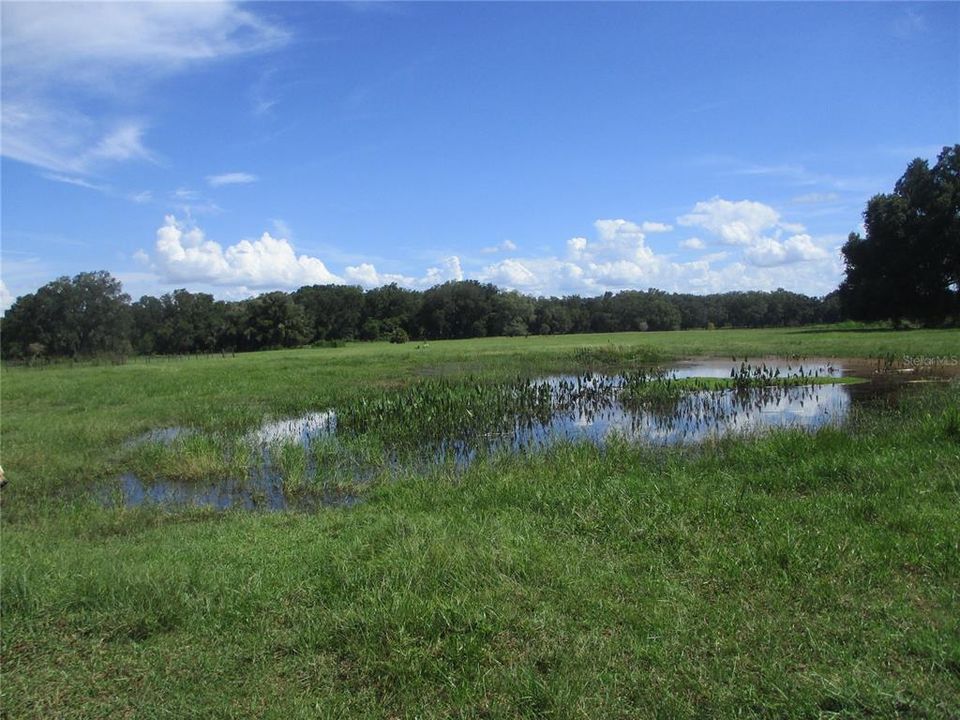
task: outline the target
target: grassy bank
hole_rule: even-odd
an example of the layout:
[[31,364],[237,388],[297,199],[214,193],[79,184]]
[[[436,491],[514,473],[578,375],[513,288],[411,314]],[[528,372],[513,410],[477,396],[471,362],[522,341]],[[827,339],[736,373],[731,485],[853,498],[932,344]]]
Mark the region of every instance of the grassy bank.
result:
[[339,404],[366,389],[404,384],[424,376],[447,376],[481,372],[492,379],[510,377],[519,372],[548,372],[642,363],[692,355],[747,356],[755,358],[771,355],[877,358],[896,357],[925,358],[958,357],[960,330],[921,330],[835,329],[819,328],[663,332],[486,339],[405,344],[365,343],[339,348],[322,348],[185,359],[138,360],[127,365],[0,369],[2,462],[16,480],[8,490],[12,502],[21,493],[31,496],[22,503],[9,502],[7,514],[16,514],[56,488],[72,488],[111,472],[115,453],[125,440],[154,428],[181,425],[213,431],[240,432],[255,426],[266,417],[285,417]]
[[956,353],[958,333],[834,336],[832,346],[816,333],[730,332],[730,346],[699,347],[726,333],[678,333],[395,346],[376,345],[98,368],[2,371],[3,464],[14,484],[4,490],[2,524],[2,707],[10,717],[916,717],[951,718],[960,707],[960,388],[943,386],[860,410],[848,427],[807,434],[793,431],[690,448],[560,446],[540,455],[493,458],[457,475],[408,476],[374,486],[358,506],[309,514],[103,509],[76,493],[109,469],[124,440],[151,427],[185,425],[238,432],[265,417],[325,407],[368,387],[398,385],[419,377],[488,369],[491,376],[676,354],[789,354],[868,356],[877,352],[931,356]]

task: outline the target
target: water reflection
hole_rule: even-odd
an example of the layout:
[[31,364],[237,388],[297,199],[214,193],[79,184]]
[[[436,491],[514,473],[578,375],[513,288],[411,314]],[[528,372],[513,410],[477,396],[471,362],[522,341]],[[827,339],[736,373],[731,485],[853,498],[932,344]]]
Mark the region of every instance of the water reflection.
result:
[[159,480],[152,482],[145,482],[132,473],[126,473],[119,479],[119,487],[101,488],[98,494],[100,501],[107,505],[133,507],[144,505],[155,505],[167,507],[204,507],[221,511],[233,509],[281,511],[286,510],[315,511],[322,506],[335,507],[349,507],[357,502],[359,498],[355,494],[330,490],[320,491],[291,492],[278,474],[266,474],[254,475],[244,480],[228,479],[206,482],[191,482],[171,480]]
[[[774,428],[797,428],[811,430],[843,422],[851,410],[854,386],[843,384],[788,384],[783,378],[802,378],[802,382],[843,377],[845,370],[826,361],[806,362],[772,361],[749,367],[754,376],[749,385],[713,390],[676,383],[676,379],[744,377],[745,362],[730,359],[679,363],[656,376],[656,382],[665,381],[671,392],[638,401],[627,392],[636,387],[639,375],[560,375],[537,379],[520,386],[523,396],[531,399],[524,412],[511,410],[496,417],[495,424],[472,424],[470,406],[464,415],[450,417],[450,427],[430,427],[430,432],[400,446],[377,434],[383,425],[356,430],[339,423],[335,409],[267,422],[244,437],[253,451],[248,477],[207,483],[165,481],[146,483],[132,475],[124,475],[104,501],[124,505],[202,506],[222,510],[233,508],[256,510],[314,509],[323,505],[351,505],[357,497],[328,489],[365,482],[384,469],[406,468],[421,472],[442,464],[462,468],[490,453],[531,453],[561,442],[589,442],[601,447],[613,438],[655,445],[696,443],[733,434],[757,433]],[[194,432],[183,428],[162,428],[130,441],[171,443]],[[285,460],[300,458],[297,482],[284,482],[292,476]],[[478,387],[475,402],[490,402],[489,391]]]
[[[521,452],[543,449],[560,442],[590,442],[601,447],[611,438],[656,445],[670,445],[696,443],[729,435],[753,433],[775,428],[795,428],[814,430],[825,425],[839,424],[848,416],[851,405],[851,385],[833,384],[757,387],[744,390],[727,389],[684,391],[673,401],[640,406],[624,403],[617,391],[623,384],[623,377],[596,375],[591,377],[557,376],[543,379],[552,389],[552,414],[547,418],[517,417],[509,430],[497,436],[448,439],[437,444],[432,454],[438,460],[451,459],[458,465],[467,465],[480,455],[498,452]],[[677,371],[676,378],[729,377],[729,365],[722,374],[704,375],[694,368]]]

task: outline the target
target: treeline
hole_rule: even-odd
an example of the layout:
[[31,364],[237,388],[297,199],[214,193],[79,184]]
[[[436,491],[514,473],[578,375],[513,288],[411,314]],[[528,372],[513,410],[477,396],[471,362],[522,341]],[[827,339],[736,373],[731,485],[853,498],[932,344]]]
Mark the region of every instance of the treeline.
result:
[[209,294],[178,290],[160,297],[144,296],[134,303],[111,274],[102,271],[61,278],[28,295],[18,298],[2,320],[2,356],[7,359],[46,357],[78,357],[102,354],[176,354],[269,349],[348,340],[388,340],[430,339],[733,327],[790,326],[840,320],[840,307],[835,293],[821,299],[781,290],[770,292],[733,292],[709,295],[671,294],[657,290],[626,291],[587,298],[576,296],[534,298],[471,280],[448,282],[421,292],[390,285],[367,291],[355,286],[320,285],[304,287],[292,293],[270,292],[242,301],[219,301]]

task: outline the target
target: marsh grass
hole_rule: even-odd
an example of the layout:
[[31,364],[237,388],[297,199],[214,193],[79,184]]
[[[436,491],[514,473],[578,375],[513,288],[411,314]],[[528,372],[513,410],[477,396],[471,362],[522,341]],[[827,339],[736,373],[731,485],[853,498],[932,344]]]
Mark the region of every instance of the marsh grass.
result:
[[763,389],[766,400],[779,389],[857,380],[813,373],[781,374],[779,370],[744,363],[727,378],[675,377],[658,369],[636,369],[608,375],[591,372],[541,379],[519,376],[503,381],[472,375],[461,378],[424,378],[404,386],[372,388],[339,405],[334,412],[311,412],[299,418],[274,419],[254,431],[208,433],[176,428],[146,434],[147,442],[137,442],[121,468],[146,480],[210,480],[275,475],[289,491],[323,485],[329,478],[342,485],[352,477],[355,482],[366,483],[373,477],[405,465],[425,470],[434,465],[457,466],[495,450],[499,443],[513,444],[515,453],[523,450],[522,429],[545,428],[562,412],[592,415],[622,406],[628,412],[654,411],[663,425],[676,427],[713,417],[718,424],[727,410],[721,393],[736,392],[744,410],[758,400],[753,396]]
[[288,442],[274,445],[269,449],[270,457],[274,459],[272,466],[282,479],[284,486],[292,489],[305,487],[310,479],[308,475],[308,451],[299,443]]
[[[960,703],[960,626],[958,413],[960,385],[929,385],[859,404],[843,427],[716,439],[693,447],[649,448],[616,441],[601,448],[563,442],[542,452],[485,457],[462,472],[397,468],[388,482],[373,482],[359,506],[311,513],[218,513],[201,509],[104,508],[79,494],[116,473],[127,458],[147,466],[193,455],[198,466],[237,457],[230,443],[121,450],[125,441],[152,428],[181,425],[211,436],[238,437],[268,417],[288,417],[349,402],[372,386],[403,386],[430,366],[491,362],[496,380],[571,370],[569,353],[609,335],[400,345],[369,345],[115,367],[1,369],[3,465],[11,484],[3,490],[0,580],[2,715],[12,717],[101,717],[874,718],[956,719]],[[884,352],[938,355],[958,352],[957,331],[863,332],[811,329],[617,335],[614,343],[653,345],[666,353],[868,355]],[[313,443],[316,456],[375,459],[385,450],[366,436]]]
[[944,410],[942,416],[942,432],[945,437],[956,442],[960,442],[960,405],[952,405]]
[[42,525],[7,525],[3,568],[5,708],[12,715],[258,714],[266,701],[275,712],[293,716],[686,717],[952,717],[958,705],[956,494],[960,486],[954,446],[944,443],[944,417],[960,398],[960,387],[939,388],[902,398],[897,408],[867,413],[856,430],[778,431],[759,438],[728,438],[695,448],[653,449],[615,442],[603,450],[567,442],[530,456],[494,456],[462,473],[407,473],[372,488],[365,505],[311,515],[181,515],[101,510],[85,518],[51,515]]
[[577,348],[570,352],[570,356],[577,367],[599,371],[606,371],[633,366],[649,366],[664,362],[670,358],[668,354],[657,348],[632,345],[608,344],[597,346],[588,346]]

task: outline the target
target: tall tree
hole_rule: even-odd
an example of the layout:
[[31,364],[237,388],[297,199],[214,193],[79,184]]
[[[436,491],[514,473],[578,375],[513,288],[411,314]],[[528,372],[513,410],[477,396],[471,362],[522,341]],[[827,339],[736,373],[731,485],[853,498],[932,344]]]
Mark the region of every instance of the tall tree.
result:
[[935,166],[931,169],[926,161],[918,158],[909,165],[891,194],[875,195],[868,203],[864,214],[865,236],[852,232],[843,248],[846,267],[846,276],[839,290],[845,314],[855,319],[868,320],[892,319],[896,322],[905,319],[936,323],[960,315],[960,145],[943,148]]
[[23,354],[29,345],[42,345],[45,353],[52,355],[76,357],[106,352],[126,353],[130,351],[129,335],[131,320],[129,295],[123,292],[121,283],[105,271],[80,273],[72,278],[65,276],[46,284],[35,293],[19,298],[6,314],[3,327],[4,335],[4,355],[8,357]]
[[361,327],[364,301],[363,290],[357,286],[329,285],[315,285],[302,287],[293,294],[293,300],[305,311],[307,324],[310,331],[308,340],[352,339],[358,335]]
[[309,329],[306,315],[302,307],[296,304],[290,295],[279,291],[275,291],[258,296],[246,302],[246,323],[244,334],[248,349],[261,349],[285,347],[295,347],[303,344],[309,336]]

